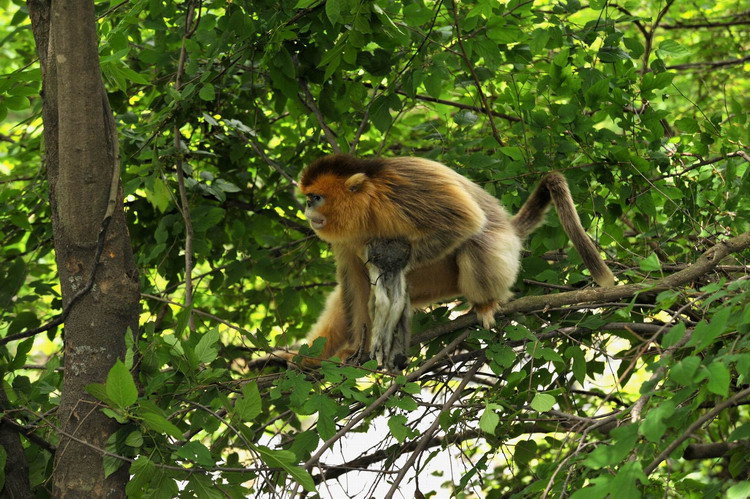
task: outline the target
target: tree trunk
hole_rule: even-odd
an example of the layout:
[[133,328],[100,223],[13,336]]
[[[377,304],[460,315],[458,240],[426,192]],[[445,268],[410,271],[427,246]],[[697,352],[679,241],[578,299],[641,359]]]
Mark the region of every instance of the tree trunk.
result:
[[[34,496],[31,491],[29,480],[29,468],[19,434],[18,428],[14,428],[9,420],[0,419],[0,448],[4,449],[6,460],[3,472],[5,477],[4,485],[0,486],[0,499],[32,499]],[[4,390],[0,389],[0,413],[6,411],[9,406]]]
[[[88,285],[96,264],[95,278],[91,289],[75,299],[64,326],[64,370],[63,388],[58,415],[60,438],[56,453],[53,483],[55,497],[123,497],[129,470],[125,465],[105,480],[102,450],[119,425],[100,411],[98,402],[85,392],[85,387],[92,383],[103,383],[115,359],[124,357],[126,331],[136,332],[138,324],[139,284],[123,209],[118,167],[115,125],[103,85],[99,66],[94,6],[92,0],[27,0],[43,76],[43,113],[47,171],[56,257],[65,308]],[[101,228],[106,230],[104,240],[98,241]],[[95,263],[98,248],[101,256]],[[118,182],[113,190],[113,178]]]

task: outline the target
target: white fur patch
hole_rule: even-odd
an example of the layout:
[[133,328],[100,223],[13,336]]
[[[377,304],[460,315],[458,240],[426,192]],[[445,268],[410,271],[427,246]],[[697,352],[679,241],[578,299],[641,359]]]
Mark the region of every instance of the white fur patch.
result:
[[368,263],[367,268],[371,283],[369,309],[372,325],[372,332],[369,356],[377,360],[379,366],[389,371],[401,370],[402,366],[397,365],[405,360],[410,340],[410,328],[411,310],[409,297],[406,285],[405,272],[401,271],[395,273],[385,274],[372,263]]

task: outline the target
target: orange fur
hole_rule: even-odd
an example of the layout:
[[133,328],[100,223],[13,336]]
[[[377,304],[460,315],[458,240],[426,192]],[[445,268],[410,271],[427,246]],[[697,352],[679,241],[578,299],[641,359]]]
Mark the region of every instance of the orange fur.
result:
[[[304,170],[300,180],[300,190],[309,200],[305,213],[319,237],[331,244],[336,259],[338,285],[328,299],[326,308],[308,336],[310,342],[319,337],[327,338],[324,356],[344,359],[369,350],[371,322],[368,311],[370,283],[363,258],[368,243],[376,239],[402,238],[410,242],[411,254],[406,270],[409,294],[413,305],[424,306],[444,298],[462,295],[468,299],[485,327],[492,327],[497,308],[511,297],[510,289],[518,273],[523,238],[540,223],[551,197],[563,217],[573,217],[581,227],[563,176],[553,174],[547,177],[515,218],[511,218],[497,200],[477,185],[440,163],[418,158],[368,159],[363,160],[340,154],[319,159]],[[584,261],[598,262],[609,272],[582,228],[571,237],[579,251],[586,252]],[[577,230],[574,222],[566,220],[564,226]],[[584,238],[590,247],[579,247]]]

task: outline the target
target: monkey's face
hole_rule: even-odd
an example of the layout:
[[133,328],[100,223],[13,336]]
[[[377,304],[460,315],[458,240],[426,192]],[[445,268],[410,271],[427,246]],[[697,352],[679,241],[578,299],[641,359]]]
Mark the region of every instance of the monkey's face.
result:
[[321,211],[325,202],[323,195],[315,193],[309,193],[307,196],[305,212],[305,216],[310,222],[311,227],[316,231],[324,229],[328,220]]
[[309,184],[301,186],[301,191],[306,197],[305,215],[313,229],[320,238],[329,242],[349,241],[358,238],[363,231],[369,209],[369,197],[363,191],[367,178],[364,174],[358,173],[347,177],[330,174],[321,175]]

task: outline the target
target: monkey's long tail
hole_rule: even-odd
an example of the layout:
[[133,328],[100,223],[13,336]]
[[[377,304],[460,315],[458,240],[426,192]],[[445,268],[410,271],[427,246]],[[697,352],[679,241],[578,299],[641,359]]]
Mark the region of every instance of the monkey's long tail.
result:
[[584,263],[597,283],[603,287],[614,286],[614,276],[601,257],[596,247],[586,233],[582,226],[566,181],[565,177],[556,172],[551,172],[544,177],[516,215],[512,217],[511,222],[519,236],[524,239],[536,229],[542,222],[550,203],[554,203],[558,216],[565,231],[581,256]]

